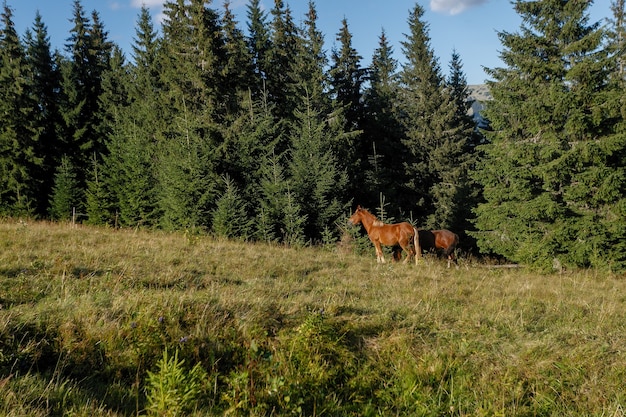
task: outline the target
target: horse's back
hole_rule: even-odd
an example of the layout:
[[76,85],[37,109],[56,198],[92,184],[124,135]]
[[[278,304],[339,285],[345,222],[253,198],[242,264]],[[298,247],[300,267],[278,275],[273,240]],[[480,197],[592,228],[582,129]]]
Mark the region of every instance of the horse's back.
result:
[[407,239],[413,236],[414,230],[410,223],[406,222],[401,223],[391,224],[383,224],[379,226],[372,227],[370,231],[370,237],[379,240],[382,244],[389,245],[394,245],[400,243],[402,244]]
[[455,233],[445,229],[431,231],[435,239],[435,248],[443,249],[446,256],[453,252],[459,242],[459,236]]
[[440,242],[443,245],[448,246],[452,244],[456,245],[459,241],[459,238],[457,234],[448,230],[444,229],[434,230],[432,232],[435,238],[436,242]]
[[458,234],[445,229],[438,230],[419,230],[419,237],[420,245],[424,251],[437,250],[444,250],[445,254],[447,255],[457,247],[459,240]]

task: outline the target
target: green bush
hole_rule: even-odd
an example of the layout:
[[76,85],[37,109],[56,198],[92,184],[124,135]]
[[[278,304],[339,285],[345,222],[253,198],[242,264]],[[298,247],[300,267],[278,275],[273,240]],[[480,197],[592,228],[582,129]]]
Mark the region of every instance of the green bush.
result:
[[190,411],[196,406],[198,398],[202,391],[203,384],[207,379],[207,374],[200,364],[196,364],[191,370],[187,371],[184,366],[184,359],[178,360],[178,348],[172,358],[169,354],[166,348],[158,364],[158,372],[148,372],[146,387],[146,395],[148,416],[173,417],[184,415]]

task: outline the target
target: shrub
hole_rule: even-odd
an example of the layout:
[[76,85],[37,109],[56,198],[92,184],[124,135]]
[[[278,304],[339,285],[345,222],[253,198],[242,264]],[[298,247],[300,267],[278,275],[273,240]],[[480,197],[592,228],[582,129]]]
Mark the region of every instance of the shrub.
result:
[[197,363],[188,373],[184,367],[184,359],[178,360],[178,348],[173,357],[169,356],[167,348],[165,349],[162,356],[157,365],[159,370],[155,373],[148,371],[146,390],[148,414],[162,417],[179,416],[193,409],[202,390],[202,383],[207,380],[207,375],[201,365]]

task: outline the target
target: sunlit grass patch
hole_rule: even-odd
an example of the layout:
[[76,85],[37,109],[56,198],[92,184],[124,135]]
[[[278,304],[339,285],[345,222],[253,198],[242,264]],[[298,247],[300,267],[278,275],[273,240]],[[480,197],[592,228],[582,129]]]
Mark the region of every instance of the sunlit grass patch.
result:
[[541,276],[519,268],[487,268],[475,260],[460,259],[458,270],[429,257],[417,266],[394,263],[377,264],[373,251],[357,252],[306,247],[298,248],[216,239],[206,235],[135,230],[117,230],[35,222],[23,224],[6,221],[0,224],[0,397],[0,413],[8,415],[75,415],[108,416],[147,414],[152,404],[146,389],[156,383],[149,375],[156,375],[166,350],[185,362],[178,381],[188,381],[185,373],[199,365],[207,376],[185,412],[194,415],[466,415],[624,415],[626,369],[623,312],[626,306],[626,280],[619,276],[583,271]]

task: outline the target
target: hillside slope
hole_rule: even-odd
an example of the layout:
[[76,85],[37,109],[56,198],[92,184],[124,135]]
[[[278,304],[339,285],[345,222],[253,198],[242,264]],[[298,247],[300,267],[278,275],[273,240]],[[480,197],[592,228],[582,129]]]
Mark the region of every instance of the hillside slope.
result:
[[397,415],[620,415],[626,405],[626,341],[623,337],[626,279],[584,271],[567,275],[539,276],[520,269],[492,269],[466,261],[457,269],[445,269],[445,263],[428,258],[419,265],[377,264],[369,243],[361,256],[350,249],[355,242],[346,242],[341,248],[293,248],[214,239],[203,235],[78,227],[61,224],[2,221],[0,225],[0,394],[0,414],[38,416],[59,415],[106,416],[163,415],[177,409],[188,415],[313,415],[340,416]]

